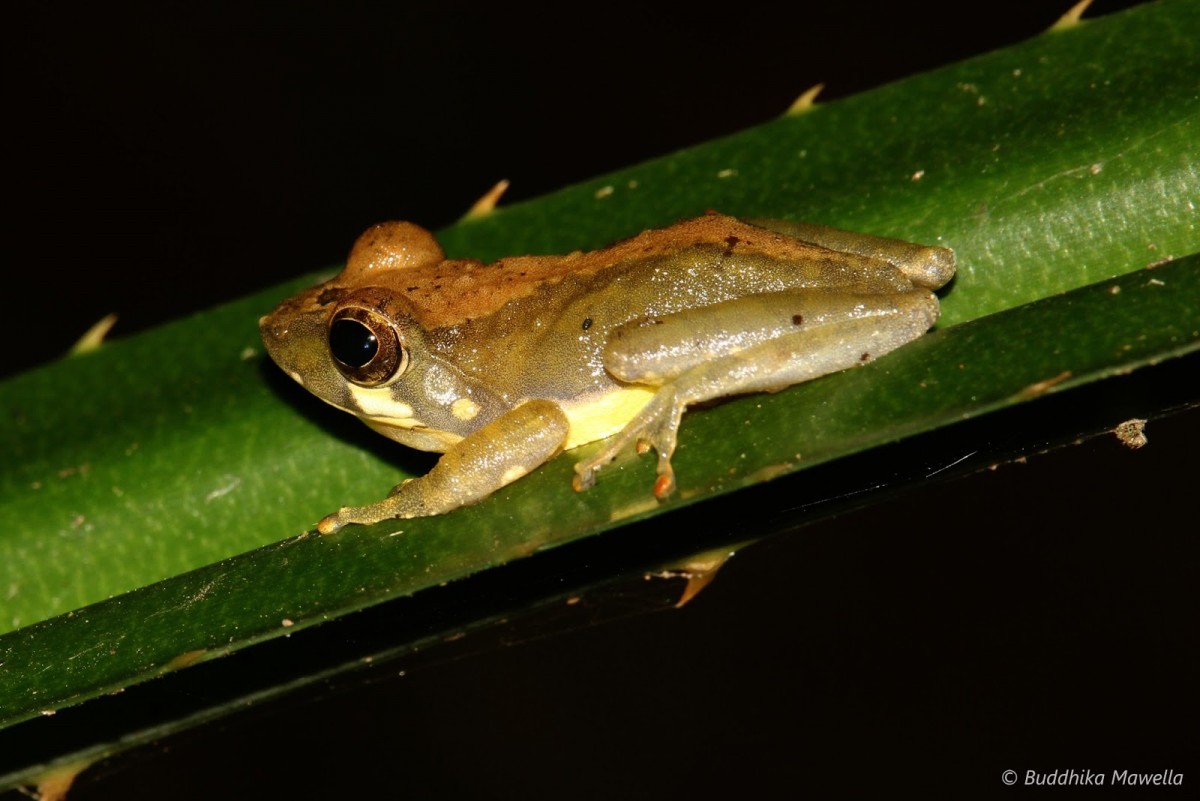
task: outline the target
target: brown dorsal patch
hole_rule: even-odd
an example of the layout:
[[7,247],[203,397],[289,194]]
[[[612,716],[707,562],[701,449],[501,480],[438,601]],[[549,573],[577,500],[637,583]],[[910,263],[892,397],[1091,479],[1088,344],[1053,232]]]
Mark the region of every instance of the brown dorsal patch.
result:
[[533,294],[541,286],[558,283],[569,275],[589,275],[640,260],[673,255],[692,246],[709,245],[725,253],[755,251],[781,258],[804,259],[825,251],[819,247],[721,215],[708,215],[660,229],[650,230],[596,251],[577,251],[563,256],[524,256],[503,258],[489,265],[473,260],[432,260],[396,259],[392,263],[403,262],[403,269],[370,269],[369,284],[389,287],[408,298],[413,316],[427,329],[452,326],[494,313],[507,303]]

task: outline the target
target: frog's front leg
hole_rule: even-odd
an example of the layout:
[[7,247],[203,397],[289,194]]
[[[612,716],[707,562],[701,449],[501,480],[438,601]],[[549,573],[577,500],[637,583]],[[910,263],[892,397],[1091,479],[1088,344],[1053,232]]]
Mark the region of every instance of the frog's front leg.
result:
[[345,507],[321,520],[317,527],[321,534],[330,534],[349,523],[371,524],[394,518],[411,518],[439,514],[476,502],[528,473],[561,451],[567,439],[569,428],[568,418],[555,403],[544,400],[531,400],[513,409],[462,440],[446,451],[429,473],[396,486],[387,499],[361,507]]
[[658,477],[653,491],[660,499],[673,491],[675,484],[671,463],[681,416],[687,405],[740,393],[776,390],[867,362],[918,337],[936,322],[939,310],[937,298],[927,289],[917,288],[912,291],[882,295],[800,290],[751,296],[658,318],[635,321],[615,329],[604,354],[605,368],[622,381],[660,386],[650,401],[600,452],[576,465],[575,489],[585,489],[594,483],[596,471],[628,446],[648,444],[658,451]]

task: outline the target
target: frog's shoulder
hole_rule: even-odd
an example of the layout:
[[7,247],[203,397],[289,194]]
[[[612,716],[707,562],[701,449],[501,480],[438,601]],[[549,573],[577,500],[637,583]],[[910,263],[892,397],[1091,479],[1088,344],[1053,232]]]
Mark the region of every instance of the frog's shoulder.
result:
[[730,251],[749,249],[782,257],[797,249],[809,254],[813,247],[790,237],[724,215],[710,214],[639,234],[595,251],[577,251],[564,255],[506,257],[489,264],[467,259],[445,259],[431,234],[409,223],[384,223],[369,230],[356,244],[342,278],[369,279],[370,284],[386,286],[405,299],[415,319],[427,329],[449,327],[493,313],[505,305],[559,283],[568,276],[584,277],[612,269],[626,268],[634,263],[672,256],[690,248],[709,246]]

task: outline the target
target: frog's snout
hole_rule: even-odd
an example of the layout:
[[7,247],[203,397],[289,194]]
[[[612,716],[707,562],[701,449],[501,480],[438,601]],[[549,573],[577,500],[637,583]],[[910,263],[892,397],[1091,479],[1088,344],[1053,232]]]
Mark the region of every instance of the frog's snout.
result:
[[260,331],[264,338],[270,337],[273,338],[278,338],[286,334],[286,326],[279,325],[273,322],[274,315],[269,314],[261,317],[258,322]]
[[287,331],[287,326],[275,322],[273,314],[268,314],[261,317],[258,322],[259,324],[260,335],[269,353],[274,354],[275,350],[286,335]]
[[310,314],[299,316],[289,313],[282,306],[259,318],[260,334],[269,351],[273,353],[275,348],[283,349],[302,339],[307,335],[318,335],[320,330],[320,322],[311,318]]
[[259,318],[259,329],[261,338],[268,353],[275,362],[286,369],[286,364],[294,361],[292,353],[295,347],[295,336],[292,327],[286,319],[281,319],[281,315],[274,311]]

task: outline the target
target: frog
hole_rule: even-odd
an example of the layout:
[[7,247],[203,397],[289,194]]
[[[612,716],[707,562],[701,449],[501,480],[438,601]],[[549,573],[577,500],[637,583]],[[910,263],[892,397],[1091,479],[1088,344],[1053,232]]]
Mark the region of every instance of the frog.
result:
[[575,464],[572,485],[578,492],[594,486],[599,471],[628,449],[658,452],[653,497],[666,500],[677,487],[671,462],[686,408],[735,395],[775,391],[868,363],[925,334],[940,317],[938,291],[956,275],[954,250],[796,221],[745,219],[710,213],[644,232],[597,250],[501,258],[491,263],[465,258],[448,259],[431,231],[399,220],[374,225],[357,239],[340,274],[285,300],[259,321],[266,352],[290,377],[326,403],[357,417],[381,435],[408,447],[442,454],[427,474],[397,484],[386,498],[368,505],[343,507],[319,521],[317,531],[329,535],[345,526],[442,514],[480,501],[565,452],[601,440],[601,446]]

